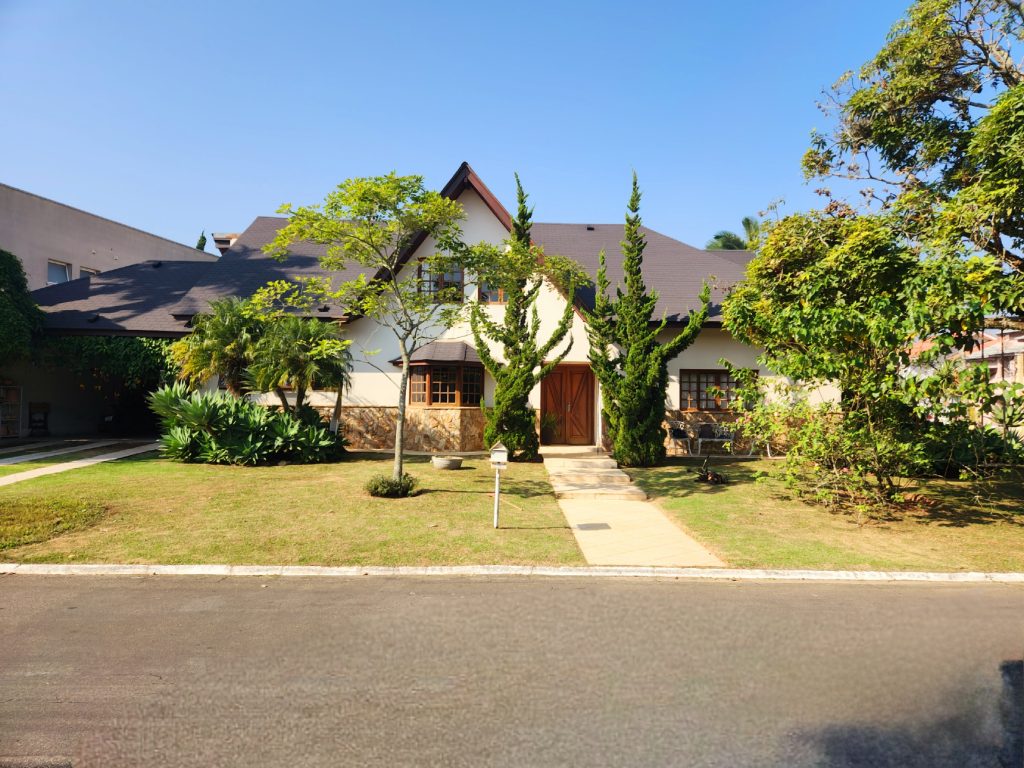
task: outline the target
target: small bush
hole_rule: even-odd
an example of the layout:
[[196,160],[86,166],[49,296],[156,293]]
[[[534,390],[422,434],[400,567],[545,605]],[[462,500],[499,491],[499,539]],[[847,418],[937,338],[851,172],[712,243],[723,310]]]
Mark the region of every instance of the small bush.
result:
[[161,439],[163,456],[177,461],[218,464],[257,465],[285,461],[300,463],[316,463],[338,459],[344,453],[345,439],[333,434],[316,418],[304,413],[297,418],[288,413],[270,410],[260,405],[222,393],[190,393],[181,383],[160,389],[150,396],[150,407],[161,419],[164,432]]
[[379,474],[370,478],[365,487],[370,496],[388,498],[403,498],[414,495],[417,482],[415,478],[406,473],[398,481],[389,475]]

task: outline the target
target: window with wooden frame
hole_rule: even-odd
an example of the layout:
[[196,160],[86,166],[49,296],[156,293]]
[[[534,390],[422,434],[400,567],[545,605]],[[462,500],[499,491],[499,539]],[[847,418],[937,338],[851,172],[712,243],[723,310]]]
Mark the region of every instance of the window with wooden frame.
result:
[[681,369],[679,373],[679,408],[684,411],[728,411],[735,399],[737,383],[728,371],[719,369]]
[[437,300],[452,303],[461,303],[464,298],[464,272],[460,267],[439,273],[432,271],[428,265],[421,261],[418,266],[419,292],[436,297]]
[[504,288],[500,287],[491,287],[485,282],[481,282],[479,286],[479,302],[483,304],[506,304],[506,298]]
[[414,365],[410,372],[409,395],[409,404],[428,407],[475,407],[481,404],[483,397],[483,368],[479,366],[447,365]]

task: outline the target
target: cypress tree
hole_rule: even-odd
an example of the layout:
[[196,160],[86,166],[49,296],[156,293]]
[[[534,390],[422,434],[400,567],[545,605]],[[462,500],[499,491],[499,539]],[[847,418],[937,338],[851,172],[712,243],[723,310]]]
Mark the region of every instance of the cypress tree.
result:
[[203,230],[198,240],[196,245],[196,249],[201,251],[205,250],[207,239],[205,235],[205,230]]
[[[500,324],[491,319],[479,303],[471,305],[470,323],[478,355],[496,383],[493,408],[487,410],[484,437],[486,446],[501,440],[509,450],[509,458],[514,461],[528,461],[537,457],[539,450],[535,411],[529,404],[529,394],[565,357],[572,345],[571,338],[565,349],[553,358],[547,358],[569,334],[573,314],[574,272],[571,264],[562,257],[544,255],[541,249],[531,244],[532,209],[527,206],[527,196],[516,174],[517,200],[518,206],[510,237],[503,249],[484,245],[477,247],[478,273],[491,290],[504,290],[505,307],[503,320]],[[566,305],[559,323],[545,343],[539,344],[540,320],[536,303],[546,277],[567,292]],[[498,360],[490,351],[488,340],[501,346],[503,361]]]
[[658,300],[657,292],[648,290],[642,277],[643,257],[646,241],[639,212],[641,193],[634,173],[622,244],[625,290],[617,287],[615,300],[609,296],[605,254],[601,253],[594,310],[586,314],[592,368],[602,388],[602,412],[614,458],[623,466],[652,466],[665,458],[663,423],[665,415],[665,396],[668,380],[667,362],[677,356],[696,339],[708,315],[710,294],[706,284],[700,294],[701,310],[691,313],[685,327],[666,343],[659,343],[658,336],[667,326],[667,320],[653,321],[653,313]]

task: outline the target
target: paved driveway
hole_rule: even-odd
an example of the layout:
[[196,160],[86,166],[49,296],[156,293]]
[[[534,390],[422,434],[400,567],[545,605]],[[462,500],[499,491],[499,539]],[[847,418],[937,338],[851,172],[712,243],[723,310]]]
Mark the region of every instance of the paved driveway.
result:
[[15,755],[73,759],[73,765],[447,766],[1021,766],[1024,589],[1005,586],[711,583],[558,579],[90,577],[0,577],[0,766]]

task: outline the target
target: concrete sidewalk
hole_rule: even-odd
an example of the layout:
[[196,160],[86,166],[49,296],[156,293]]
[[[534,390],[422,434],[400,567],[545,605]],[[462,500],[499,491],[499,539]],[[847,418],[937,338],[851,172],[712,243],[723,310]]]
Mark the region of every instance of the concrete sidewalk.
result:
[[67,454],[78,453],[116,444],[121,441],[113,439],[85,442],[74,444],[65,444],[59,448],[43,451],[35,451],[27,453],[23,453],[5,458],[0,458],[0,466],[6,466],[30,462]]
[[725,563],[687,534],[667,517],[656,505],[648,501],[588,499],[559,499],[558,503],[572,530],[588,564],[597,565],[723,567]]
[[[4,486],[46,475],[55,474],[144,453],[155,451],[159,449],[159,443],[148,443],[141,446],[136,446],[87,458],[70,461],[0,477],[0,486]],[[96,447],[103,444],[95,444],[91,447]]]
[[542,448],[546,466],[560,506],[589,565],[639,566],[723,567],[725,563],[688,535],[655,504],[646,500],[646,494],[632,483],[611,458],[589,447],[575,448],[558,446]]

